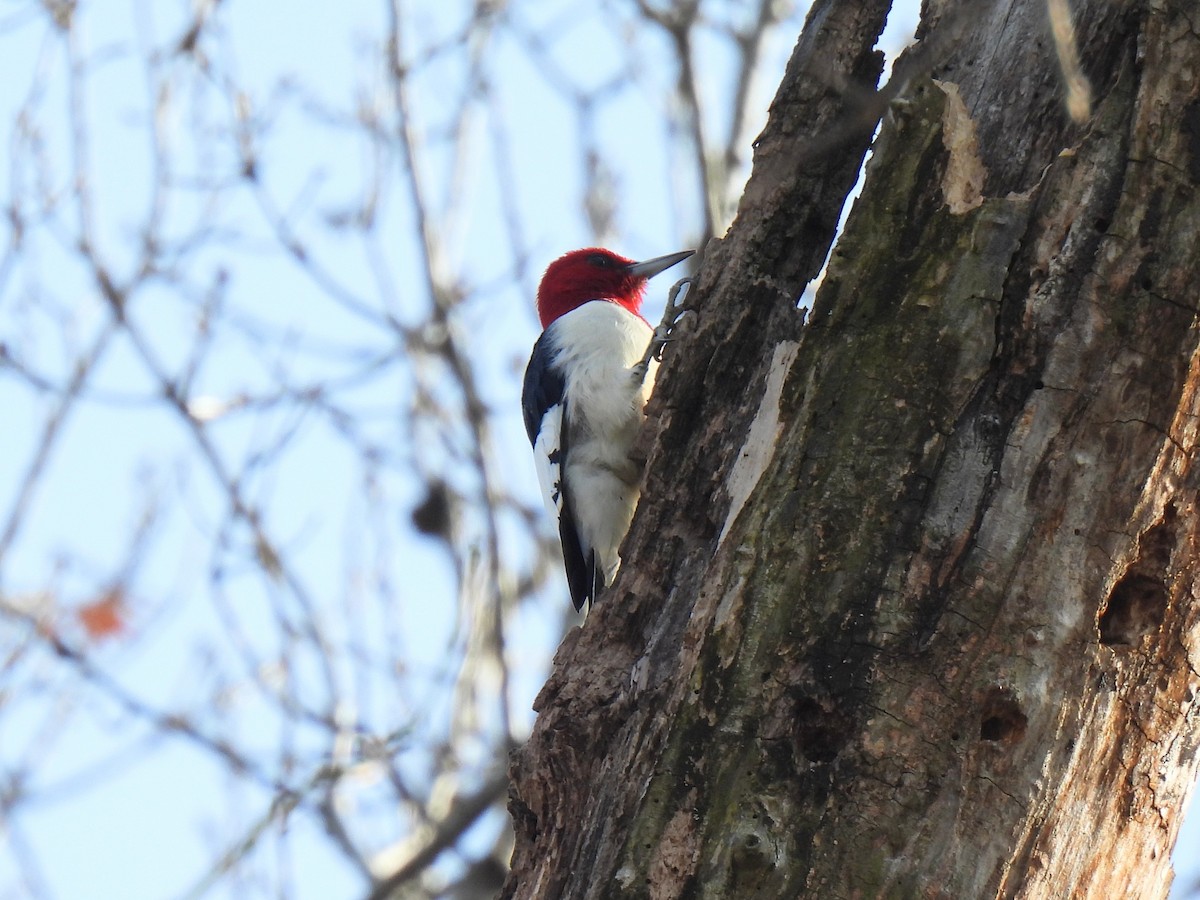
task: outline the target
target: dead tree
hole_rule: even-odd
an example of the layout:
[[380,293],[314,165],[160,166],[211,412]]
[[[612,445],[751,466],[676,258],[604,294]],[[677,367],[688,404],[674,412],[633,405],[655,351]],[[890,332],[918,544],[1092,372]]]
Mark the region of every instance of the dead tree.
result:
[[[694,289],[698,326],[670,351],[651,406],[647,481],[617,584],[560,649],[531,741],[513,760],[510,804],[518,836],[506,897],[1164,897],[1171,878],[1169,854],[1196,771],[1198,473],[1192,467],[1200,409],[1200,77],[1200,14],[1189,0],[1080,0],[1070,23],[1060,2],[927,3],[919,41],[891,87],[875,91],[881,61],[872,49],[888,9],[886,0],[825,0],[814,5],[774,104],[734,226],[708,249]],[[878,118],[883,121],[863,187],[806,320],[796,301],[821,264]]]

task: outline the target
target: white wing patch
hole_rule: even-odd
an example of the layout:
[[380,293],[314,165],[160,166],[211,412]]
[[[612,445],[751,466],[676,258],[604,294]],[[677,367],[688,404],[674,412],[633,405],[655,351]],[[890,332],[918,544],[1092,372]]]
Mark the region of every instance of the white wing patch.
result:
[[544,413],[534,446],[535,465],[540,486],[548,508],[557,524],[562,514],[563,508],[561,453],[561,440],[564,403],[557,403],[547,409]]

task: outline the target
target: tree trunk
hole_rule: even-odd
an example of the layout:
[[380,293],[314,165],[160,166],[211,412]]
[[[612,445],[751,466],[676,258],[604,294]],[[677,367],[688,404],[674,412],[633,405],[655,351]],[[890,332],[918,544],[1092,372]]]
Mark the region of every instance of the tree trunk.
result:
[[699,326],[669,350],[649,412],[653,426],[646,486],[616,585],[560,648],[532,739],[513,759],[511,804],[518,837],[505,897],[1164,897],[1171,878],[1169,854],[1196,770],[1198,473],[1191,466],[1200,418],[1200,14],[1191,0],[1080,0],[1074,9],[1080,58],[1091,86],[1091,118],[1072,126],[1043,2],[974,3],[965,17],[926,8],[926,52],[938,61],[932,77],[916,76],[885,117],[863,192],[840,239],[806,325],[795,301],[819,267],[873,124],[855,84],[872,84],[880,63],[871,50],[887,4],[831,0],[816,3],[757,147],[754,172],[730,235],[709,247],[695,287]]

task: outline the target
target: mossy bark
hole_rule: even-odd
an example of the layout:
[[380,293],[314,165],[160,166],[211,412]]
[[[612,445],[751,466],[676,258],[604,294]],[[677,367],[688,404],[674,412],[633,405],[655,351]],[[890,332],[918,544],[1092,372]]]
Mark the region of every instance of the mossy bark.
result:
[[697,285],[699,328],[670,350],[649,412],[655,424],[646,485],[616,586],[560,649],[531,741],[513,760],[514,864],[505,897],[1164,897],[1170,878],[1169,853],[1196,769],[1200,631],[1196,446],[1200,396],[1200,21],[1191,2],[1080,2],[1074,10],[1095,104],[1085,127],[1066,121],[1042,3],[982,3],[933,76],[916,78],[885,118],[863,193],[848,221],[806,323],[794,301],[819,264],[866,139],[856,132],[821,154],[819,137],[850,113],[829,68],[870,81],[879,10],[861,2],[816,6],[763,135],[739,218],[726,240],[709,248]]

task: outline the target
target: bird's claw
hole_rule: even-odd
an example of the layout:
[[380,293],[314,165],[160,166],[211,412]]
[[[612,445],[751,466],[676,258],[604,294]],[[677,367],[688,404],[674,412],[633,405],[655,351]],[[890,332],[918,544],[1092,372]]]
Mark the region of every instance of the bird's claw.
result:
[[673,333],[686,314],[691,311],[686,305],[686,300],[692,283],[690,278],[684,278],[675,283],[669,293],[667,302],[661,322],[655,329],[651,345],[652,350],[650,357],[661,362],[663,350],[668,342],[673,339]]
[[[678,321],[682,313],[690,309],[685,305],[693,280],[685,277],[674,284],[669,293],[663,320],[659,327],[666,325],[668,329]],[[683,300],[679,299],[682,292]]]
[[[662,320],[654,330],[652,338],[641,361],[631,369],[634,378],[643,383],[651,361],[661,362],[663,351],[668,341],[673,339],[673,332],[686,314],[692,312],[685,304],[687,296],[690,291],[691,279],[685,277],[674,284],[670,291]],[[683,300],[679,299],[682,292]]]
[[654,360],[661,362],[666,343],[671,340],[671,333],[672,329],[661,324],[654,329],[651,344],[651,355]]
[[679,313],[673,324],[668,326],[660,324],[654,331],[653,342],[654,349],[653,358],[660,362],[667,343],[678,338],[680,331],[690,330],[683,327],[686,323],[691,323],[693,318],[697,315],[694,310],[682,309]]

